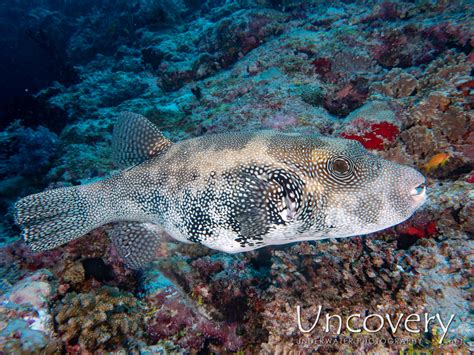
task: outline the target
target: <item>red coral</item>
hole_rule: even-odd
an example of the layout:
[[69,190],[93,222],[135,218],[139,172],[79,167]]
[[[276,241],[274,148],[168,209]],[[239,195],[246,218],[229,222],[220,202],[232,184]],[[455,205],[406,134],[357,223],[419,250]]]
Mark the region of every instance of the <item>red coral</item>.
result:
[[366,149],[383,150],[386,141],[393,142],[400,132],[398,127],[388,122],[382,122],[378,123],[373,123],[370,127],[370,131],[366,132],[362,134],[350,134],[345,132],[340,135],[347,139],[351,139],[359,141]]
[[422,238],[426,237],[426,233],[421,229],[414,227],[409,227],[403,232],[406,234],[417,237],[418,238]]
[[474,183],[474,174],[472,174],[472,175],[468,177],[466,181],[469,183]]
[[474,80],[470,80],[468,81],[462,82],[461,84],[457,85],[457,89],[461,91],[464,96],[469,96],[471,92],[474,88]]
[[332,66],[331,62],[328,58],[322,57],[318,58],[312,62],[312,64],[315,68],[315,72],[320,75],[324,77],[325,76],[331,72],[331,68]]
[[344,86],[334,93],[329,93],[324,99],[323,105],[325,109],[332,114],[342,117],[345,116],[354,110],[362,106],[368,95],[368,80],[363,77],[358,77],[345,84]]
[[426,226],[426,230],[428,234],[429,235],[434,235],[438,232],[437,231],[436,221],[432,221]]
[[350,139],[359,141],[366,149],[370,149],[381,150],[383,149],[383,140],[377,137],[374,133],[370,132],[368,132],[361,136],[351,134],[343,133],[342,132],[341,136],[347,139]]
[[443,22],[424,29],[422,33],[424,37],[426,37],[434,47],[440,51],[445,49],[446,47],[450,47],[457,46],[461,47],[465,46],[469,39],[469,33],[464,29],[461,26],[453,24],[449,22]]
[[380,123],[376,123],[372,124],[371,128],[376,135],[381,136],[391,142],[396,138],[399,133],[399,128],[396,126],[390,123],[386,122],[382,122]]
[[401,230],[400,232],[403,236],[403,234],[418,238],[418,239],[430,237],[436,235],[437,231],[436,221],[432,221],[428,222],[419,222],[415,224],[411,224]]
[[380,5],[377,11],[375,11],[371,14],[361,19],[361,23],[367,23],[378,20],[395,20],[401,17],[403,13],[399,9],[397,3],[391,2],[386,1],[381,4]]
[[72,345],[68,343],[67,345],[66,343],[66,353],[71,354],[77,354],[88,353],[83,349],[82,349],[80,345],[76,344],[77,345]]
[[204,277],[209,277],[209,275],[214,274],[222,270],[223,270],[223,263],[220,261],[215,261],[211,259],[211,258],[207,256],[196,260],[192,262],[192,266]]

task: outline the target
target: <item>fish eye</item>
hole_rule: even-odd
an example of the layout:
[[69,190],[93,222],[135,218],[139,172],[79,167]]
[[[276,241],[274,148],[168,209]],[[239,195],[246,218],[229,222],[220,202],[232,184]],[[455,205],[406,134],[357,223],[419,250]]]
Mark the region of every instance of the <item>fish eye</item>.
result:
[[338,174],[345,175],[350,172],[350,167],[349,162],[342,158],[338,158],[334,160],[331,165],[331,169],[334,173]]

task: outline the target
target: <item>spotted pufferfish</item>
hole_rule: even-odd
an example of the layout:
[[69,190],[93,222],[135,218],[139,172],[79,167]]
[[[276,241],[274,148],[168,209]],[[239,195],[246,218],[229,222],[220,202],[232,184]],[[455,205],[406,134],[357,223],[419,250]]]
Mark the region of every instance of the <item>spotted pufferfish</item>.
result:
[[167,234],[176,240],[187,243],[199,243],[213,249],[229,253],[245,252],[266,246],[301,241],[348,237],[366,234],[387,228],[408,219],[426,200],[425,177],[415,169],[388,161],[370,153],[357,141],[313,135],[290,134],[272,131],[262,131],[213,134],[174,143],[164,137],[158,128],[143,116],[131,113],[122,113],[114,129],[113,146],[115,160],[126,169],[106,179],[85,185],[54,189],[25,197],[15,204],[15,221],[21,227],[24,240],[35,251],[49,250],[80,237],[105,224],[114,223],[108,235],[124,260],[131,268],[139,268],[154,259],[161,235]]

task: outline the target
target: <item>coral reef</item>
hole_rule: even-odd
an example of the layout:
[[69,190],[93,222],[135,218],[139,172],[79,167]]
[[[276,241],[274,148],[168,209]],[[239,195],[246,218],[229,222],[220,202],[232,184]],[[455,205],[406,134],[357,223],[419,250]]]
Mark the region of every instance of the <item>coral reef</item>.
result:
[[124,293],[115,288],[103,286],[86,293],[77,294],[73,292],[67,294],[53,309],[54,318],[57,325],[57,332],[69,351],[79,350],[100,351],[113,350],[128,343],[139,345],[141,341],[143,322],[140,313],[140,303],[133,295]]
[[[472,331],[472,259],[474,222],[473,43],[472,19],[474,9],[470,1],[290,1],[158,0],[61,2],[50,0],[0,5],[0,15],[7,25],[5,40],[21,42],[25,37],[43,51],[36,64],[29,60],[30,72],[41,74],[47,57],[54,69],[43,86],[17,83],[20,88],[36,88],[9,103],[0,113],[0,208],[5,217],[0,222],[0,353],[29,353],[129,351],[190,353],[223,352],[249,353],[318,352],[467,352]],[[17,198],[49,188],[82,184],[114,173],[110,144],[112,128],[120,111],[130,111],[146,115],[173,141],[212,133],[260,129],[324,135],[354,139],[379,156],[418,168],[426,175],[429,200],[411,219],[395,227],[367,236],[273,247],[238,255],[218,253],[200,246],[162,242],[157,261],[138,273],[127,268],[106,236],[109,226],[102,227],[79,239],[50,251],[34,253],[20,241],[12,219],[12,205]],[[433,326],[415,335],[402,326],[394,337],[386,328],[372,334],[350,333],[344,324],[340,335],[317,328],[306,336],[297,329],[296,305],[302,308],[304,326],[309,326],[320,305],[323,314],[405,314],[430,312],[456,316],[443,344],[439,344],[440,328]],[[383,340],[412,339],[416,343]]]
[[235,351],[239,350],[243,343],[242,338],[236,334],[237,328],[237,323],[224,323],[207,319],[205,315],[201,314],[193,305],[186,302],[186,296],[171,287],[167,289],[161,290],[145,299],[150,310],[146,328],[148,335],[153,342],[159,342],[163,340],[168,340],[182,348],[194,351]]
[[52,283],[53,279],[51,273],[44,269],[39,270],[24,278],[8,288],[6,293],[0,296],[0,349],[8,353],[33,353],[38,351],[55,352],[60,350],[62,346],[59,340],[53,337],[53,326],[51,317],[48,306],[48,301],[54,293]]
[[18,175],[34,178],[42,176],[49,168],[55,155],[59,144],[59,140],[56,134],[41,126],[36,129],[21,127],[17,122],[1,132],[2,136],[2,145],[0,155],[0,177]]

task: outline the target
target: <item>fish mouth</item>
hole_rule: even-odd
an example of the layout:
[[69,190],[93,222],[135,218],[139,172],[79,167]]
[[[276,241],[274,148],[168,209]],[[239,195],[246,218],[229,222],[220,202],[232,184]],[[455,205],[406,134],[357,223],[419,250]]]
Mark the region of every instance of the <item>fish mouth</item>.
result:
[[423,181],[410,190],[410,194],[412,199],[418,204],[422,204],[426,199],[426,190],[427,186],[425,181]]

